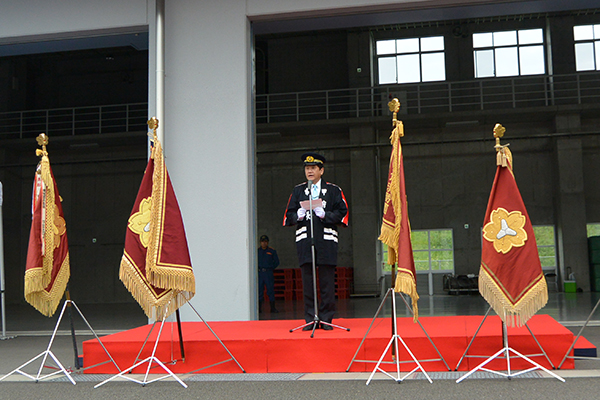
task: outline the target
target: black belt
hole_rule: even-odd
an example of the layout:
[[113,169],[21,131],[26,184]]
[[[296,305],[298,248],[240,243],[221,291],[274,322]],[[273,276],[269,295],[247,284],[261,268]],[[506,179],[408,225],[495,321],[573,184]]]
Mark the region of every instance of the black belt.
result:
[[259,268],[259,272],[266,272],[272,269],[264,268]]

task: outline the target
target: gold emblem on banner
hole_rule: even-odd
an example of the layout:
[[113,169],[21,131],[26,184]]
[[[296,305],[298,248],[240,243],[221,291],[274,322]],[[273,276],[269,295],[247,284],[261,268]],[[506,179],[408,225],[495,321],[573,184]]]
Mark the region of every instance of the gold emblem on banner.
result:
[[66,223],[64,218],[60,215],[59,210],[57,205],[55,203],[54,208],[54,222],[53,226],[54,236],[54,248],[58,248],[60,246],[61,236],[66,233]]
[[505,208],[500,207],[491,212],[490,221],[483,228],[483,237],[490,242],[492,242],[495,249],[498,253],[506,254],[514,247],[523,247],[528,238],[527,233],[524,229],[526,219],[524,215],[519,211],[508,212]]
[[128,227],[131,231],[138,235],[141,243],[146,249],[149,243],[150,237],[151,206],[151,197],[149,197],[144,199],[140,202],[139,211],[131,215],[128,221],[129,222]]

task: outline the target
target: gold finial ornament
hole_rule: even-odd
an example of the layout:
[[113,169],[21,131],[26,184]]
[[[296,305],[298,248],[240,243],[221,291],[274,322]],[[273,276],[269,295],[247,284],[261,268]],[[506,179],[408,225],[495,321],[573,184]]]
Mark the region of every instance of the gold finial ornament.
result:
[[497,165],[501,166],[506,167],[510,164],[512,165],[512,155],[508,147],[511,144],[501,145],[499,139],[503,137],[506,130],[499,122],[494,126],[493,133],[496,140],[495,148],[497,152]]
[[[156,132],[159,125],[159,120],[154,116],[149,120],[148,119],[147,124],[152,131],[152,135],[155,140],[157,138],[157,134]],[[150,135],[150,133],[147,134]]]
[[400,103],[398,99],[397,98],[393,98],[388,104],[388,105],[390,112],[396,113],[398,112],[400,107]]
[[397,113],[400,108],[400,103],[397,98],[393,98],[388,104],[389,110],[393,113],[392,124],[394,128],[390,137],[391,142],[394,143],[396,137],[403,137],[404,135],[403,125],[402,121],[397,120]]
[[495,139],[496,138],[501,138],[503,137],[506,130],[500,123],[497,123],[494,127],[493,131]]
[[42,147],[42,149],[36,149],[36,155],[39,156],[43,156],[48,154],[46,148],[49,142],[49,140],[48,136],[44,133],[41,133],[37,136],[36,141],[39,144],[37,145]]
[[49,143],[49,139],[47,135],[44,133],[40,133],[36,139],[37,142],[39,146],[45,146]]
[[157,118],[156,117],[152,117],[147,123],[150,129],[155,130],[158,128],[159,124],[159,122]]

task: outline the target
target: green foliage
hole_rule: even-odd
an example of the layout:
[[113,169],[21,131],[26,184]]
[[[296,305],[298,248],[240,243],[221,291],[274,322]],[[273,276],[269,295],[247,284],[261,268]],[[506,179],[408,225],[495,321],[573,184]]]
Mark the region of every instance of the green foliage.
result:
[[554,235],[554,226],[534,226],[533,228],[535,236],[536,241],[538,246],[554,246],[555,242]]
[[542,268],[552,268],[556,266],[556,258],[555,235],[554,226],[534,226],[533,228],[538,248],[538,252]]
[[588,238],[594,236],[600,236],[600,223],[590,223],[586,225],[587,229],[587,236]]

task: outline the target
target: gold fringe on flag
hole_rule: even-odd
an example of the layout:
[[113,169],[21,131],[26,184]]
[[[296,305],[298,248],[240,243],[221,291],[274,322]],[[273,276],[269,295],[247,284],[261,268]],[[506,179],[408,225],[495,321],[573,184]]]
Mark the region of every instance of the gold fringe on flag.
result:
[[57,247],[54,242],[55,200],[54,185],[50,168],[48,153],[37,148],[36,154],[41,156],[39,172],[42,182],[42,218],[43,222],[42,227],[42,249],[43,263],[41,288],[38,290],[42,290],[50,284],[54,258],[54,249]]
[[545,306],[548,300],[548,291],[546,281],[543,275],[533,284],[526,290],[526,294],[514,305],[507,297],[505,293],[495,282],[486,270],[482,266],[479,276],[479,291],[494,310],[509,327],[519,327],[524,325],[529,319],[535,315],[537,311]]
[[390,203],[395,216],[395,221],[401,221],[402,215],[400,192],[399,184],[400,180],[398,167],[399,161],[398,157],[401,157],[401,146],[399,149],[399,139],[403,134],[402,121],[397,121],[398,124],[392,132],[390,139],[392,146],[392,158],[390,164],[390,176],[388,180],[388,188],[387,188],[383,214],[384,218],[382,224],[379,240],[388,246],[388,265],[394,265],[397,261],[397,256],[396,251],[399,241],[401,229],[401,224],[385,220]]
[[47,317],[51,317],[55,312],[62,299],[70,277],[70,263],[68,253],[62,264],[58,274],[55,278],[54,283],[49,292],[44,290],[47,286],[40,289],[38,277],[36,276],[40,270],[35,270],[27,271],[25,277],[25,285],[24,289],[26,301],[42,314]]
[[147,279],[156,287],[195,292],[195,278],[192,269],[170,268],[164,265],[156,266],[159,259],[159,254],[162,247],[162,240],[165,223],[165,212],[167,188],[167,176],[162,147],[154,132],[154,144],[151,156],[154,161],[154,166],[152,182],[150,233],[150,239],[148,245],[146,257],[146,271]]
[[120,279],[141,307],[148,318],[158,321],[171,314],[180,307],[190,300],[194,295],[193,291],[164,290],[164,295],[158,295],[148,284],[148,282],[140,278],[136,267],[131,262],[125,253],[121,261],[119,276]]
[[415,277],[408,273],[398,270],[395,283],[395,292],[400,293],[404,293],[409,295],[411,299],[413,312],[414,313],[413,320],[416,323],[418,319],[418,307],[417,303],[419,299],[415,282]]

